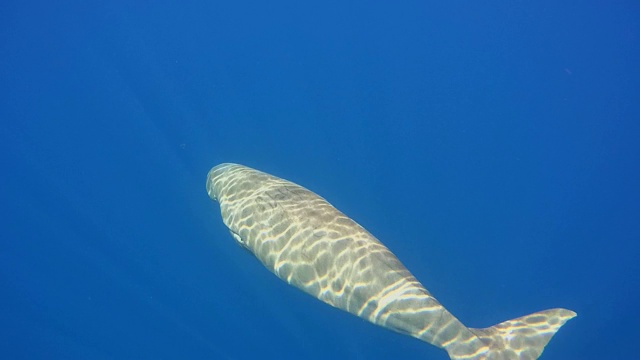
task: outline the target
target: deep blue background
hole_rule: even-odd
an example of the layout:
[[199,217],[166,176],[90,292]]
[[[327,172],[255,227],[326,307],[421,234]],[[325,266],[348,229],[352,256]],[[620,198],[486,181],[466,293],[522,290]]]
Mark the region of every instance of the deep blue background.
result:
[[325,305],[282,283],[233,242],[205,191],[206,172],[219,162],[238,162],[290,179],[318,192],[381,239],[449,310],[469,326],[482,327],[545,308],[563,306],[579,312],[549,344],[542,359],[629,359],[637,357],[640,292],[640,11],[636,1],[456,1],[428,2],[326,1],[301,5],[300,1],[130,1],[62,2],[4,1],[0,8],[0,202],[2,209],[0,248],[0,355],[8,359],[447,359],[445,351],[376,327]]

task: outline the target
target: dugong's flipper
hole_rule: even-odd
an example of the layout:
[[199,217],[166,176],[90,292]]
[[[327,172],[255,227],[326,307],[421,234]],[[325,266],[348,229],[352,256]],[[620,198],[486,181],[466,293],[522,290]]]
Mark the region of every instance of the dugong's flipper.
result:
[[551,309],[508,321],[485,329],[468,328],[450,313],[426,290],[385,246],[357,223],[340,212],[319,196],[296,184],[244,166],[235,164],[222,164],[210,169],[206,186],[210,198],[219,202],[223,221],[236,241],[255,255],[267,268],[281,279],[324,302],[391,330],[408,335],[445,349],[453,360],[536,360],[550,339],[565,322],[575,316],[573,311],[562,309]]

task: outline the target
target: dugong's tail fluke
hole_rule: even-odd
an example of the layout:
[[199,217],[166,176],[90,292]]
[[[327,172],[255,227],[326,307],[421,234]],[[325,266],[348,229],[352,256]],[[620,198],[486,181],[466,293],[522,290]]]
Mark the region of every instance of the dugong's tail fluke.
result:
[[[445,347],[452,360],[537,360],[546,345],[557,331],[569,320],[576,316],[575,312],[565,309],[557,308],[538,312],[518,318],[506,321],[488,328],[480,329],[470,329],[482,343],[482,347],[468,346],[471,344],[458,344],[452,343]],[[468,353],[471,348],[476,348],[472,353]]]

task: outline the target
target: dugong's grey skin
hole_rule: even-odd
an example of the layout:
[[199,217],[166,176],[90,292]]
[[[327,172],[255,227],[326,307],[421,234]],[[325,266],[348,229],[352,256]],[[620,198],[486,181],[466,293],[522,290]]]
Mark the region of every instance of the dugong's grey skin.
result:
[[411,336],[445,349],[452,359],[479,360],[517,359],[522,360],[537,359],[550,339],[563,324],[576,315],[573,311],[558,308],[539,312],[483,329],[468,328],[443,307],[381,242],[354,221],[336,209],[320,196],[292,182],[237,164],[222,164],[210,169],[206,185],[209,196],[219,202],[223,221],[236,241],[255,255],[263,265],[281,279],[324,302],[391,330]]

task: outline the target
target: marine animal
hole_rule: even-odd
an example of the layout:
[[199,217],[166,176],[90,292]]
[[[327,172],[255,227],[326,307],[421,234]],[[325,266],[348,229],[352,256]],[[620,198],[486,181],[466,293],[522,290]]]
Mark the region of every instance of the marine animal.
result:
[[538,358],[551,338],[566,321],[576,316],[575,312],[560,308],[550,309],[507,321],[485,328],[470,328],[464,325],[443,306],[430,293],[381,242],[361,226],[335,208],[320,196],[294,183],[242,165],[226,163],[213,167],[208,173],[206,188],[210,198],[219,202],[223,222],[240,245],[252,252],[265,267],[287,283],[332,306],[341,309],[385,328],[411,336],[446,350],[450,358],[456,360],[532,360]]

